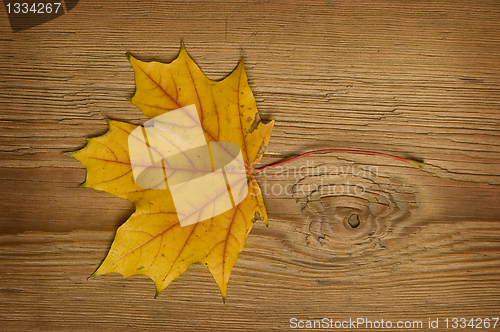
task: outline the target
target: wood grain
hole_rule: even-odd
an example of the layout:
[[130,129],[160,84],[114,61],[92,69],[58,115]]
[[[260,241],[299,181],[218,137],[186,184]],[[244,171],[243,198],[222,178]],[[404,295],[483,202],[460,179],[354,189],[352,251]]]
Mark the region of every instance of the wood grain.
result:
[[[496,1],[295,1],[255,1],[178,1],[120,2],[81,1],[74,9],[59,18],[23,32],[11,33],[6,11],[0,9],[0,189],[0,323],[5,331],[127,331],[148,330],[177,331],[280,331],[290,329],[289,319],[323,319],[422,320],[458,317],[500,317],[500,4]],[[134,74],[124,54],[128,51],[141,60],[171,61],[177,54],[181,40],[208,77],[221,80],[235,68],[242,55],[262,119],[277,121],[262,166],[312,149],[333,148],[367,149],[423,160],[426,164],[423,171],[400,162],[377,157],[343,154],[312,156],[290,163],[286,169],[270,171],[260,177],[271,225],[256,224],[230,278],[227,303],[223,305],[217,287],[205,267],[193,266],[155,299],[153,282],[142,276],[124,280],[116,275],[87,280],[106,255],[117,227],[133,212],[132,204],[101,192],[77,187],[85,178],[84,167],[64,153],[84,147],[86,138],[106,133],[106,117],[139,124],[146,118],[126,100],[134,94]],[[359,225],[354,228],[348,223],[357,218]]]

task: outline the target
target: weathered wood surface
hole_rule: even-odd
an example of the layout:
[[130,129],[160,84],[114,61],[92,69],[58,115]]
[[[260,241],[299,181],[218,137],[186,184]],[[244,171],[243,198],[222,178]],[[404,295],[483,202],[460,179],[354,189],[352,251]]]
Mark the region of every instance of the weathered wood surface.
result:
[[[500,316],[500,4],[495,1],[377,1],[328,2],[283,1],[221,2],[204,1],[168,2],[81,1],[73,10],[55,20],[23,32],[11,33],[5,10],[0,10],[0,303],[1,330],[134,331],[138,330],[185,331],[258,331],[289,330],[289,318],[346,320],[364,317],[375,320],[424,320],[451,317],[496,317]],[[83,166],[63,153],[84,147],[86,138],[106,132],[106,117],[139,124],[146,119],[127,99],[134,93],[133,72],[124,54],[129,51],[140,59],[170,61],[177,55],[181,39],[196,62],[210,78],[221,79],[233,70],[242,55],[262,119],[276,119],[276,126],[262,165],[317,148],[353,148],[374,150],[424,160],[427,165],[423,170],[385,158],[342,154],[305,158],[289,164],[289,170],[303,170],[299,173],[271,171],[260,178],[270,218],[270,227],[256,224],[234,270],[228,288],[227,304],[223,304],[218,290],[207,269],[194,265],[154,300],[154,286],[147,277],[135,277],[125,280],[116,275],[87,280],[106,255],[117,227],[133,212],[132,204],[107,194],[77,187],[86,177]],[[318,190],[297,191],[307,185],[325,184]]]

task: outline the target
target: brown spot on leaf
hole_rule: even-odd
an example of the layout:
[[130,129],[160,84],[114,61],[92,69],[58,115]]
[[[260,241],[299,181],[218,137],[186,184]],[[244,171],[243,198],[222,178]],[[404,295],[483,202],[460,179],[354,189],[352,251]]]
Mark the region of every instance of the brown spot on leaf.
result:
[[251,133],[256,129],[257,129],[258,126],[261,121],[259,114],[256,114],[255,119],[254,117],[254,122],[253,122],[248,130],[249,133]]
[[254,223],[258,221],[262,221],[265,219],[260,215],[259,211],[255,211],[254,216],[251,220],[253,224]]

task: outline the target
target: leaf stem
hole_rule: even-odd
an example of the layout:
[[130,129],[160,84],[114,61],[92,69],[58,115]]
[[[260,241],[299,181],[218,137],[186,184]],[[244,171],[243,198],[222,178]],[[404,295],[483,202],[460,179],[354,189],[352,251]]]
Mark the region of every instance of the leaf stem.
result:
[[274,164],[259,168],[253,170],[252,174],[260,173],[272,168],[277,167],[301,158],[310,155],[314,154],[335,153],[351,153],[358,154],[373,155],[380,156],[406,162],[421,169],[425,164],[422,162],[411,159],[408,159],[384,153],[370,151],[347,149],[324,149],[322,150],[316,150],[308,152]]

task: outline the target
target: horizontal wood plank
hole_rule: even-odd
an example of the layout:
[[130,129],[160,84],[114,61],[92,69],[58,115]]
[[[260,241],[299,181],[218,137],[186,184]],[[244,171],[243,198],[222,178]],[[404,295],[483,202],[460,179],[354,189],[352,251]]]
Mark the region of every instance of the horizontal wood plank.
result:
[[[290,319],[314,320],[323,319],[421,320],[427,326],[429,319],[498,317],[500,310],[500,7],[497,1],[317,1],[192,1],[115,2],[80,1],[76,7],[54,20],[22,32],[12,33],[6,11],[0,10],[0,189],[0,322],[6,331],[117,331],[157,330],[168,331],[280,331],[290,329]],[[269,227],[256,222],[230,278],[227,302],[223,305],[219,291],[206,267],[193,266],[155,299],[153,282],[142,275],[123,280],[118,274],[87,279],[103,260],[118,228],[135,209],[131,203],[99,191],[78,187],[85,179],[85,168],[65,154],[84,147],[87,139],[107,132],[106,117],[140,125],[147,118],[126,99],[134,94],[134,73],[125,55],[128,51],[139,59],[169,62],[176,57],[181,42],[209,78],[222,79],[235,68],[242,56],[262,120],[276,120],[276,126],[260,167],[314,149],[336,148],[372,150],[425,161],[424,169],[380,157],[340,153],[309,156],[258,176],[270,219]]]

